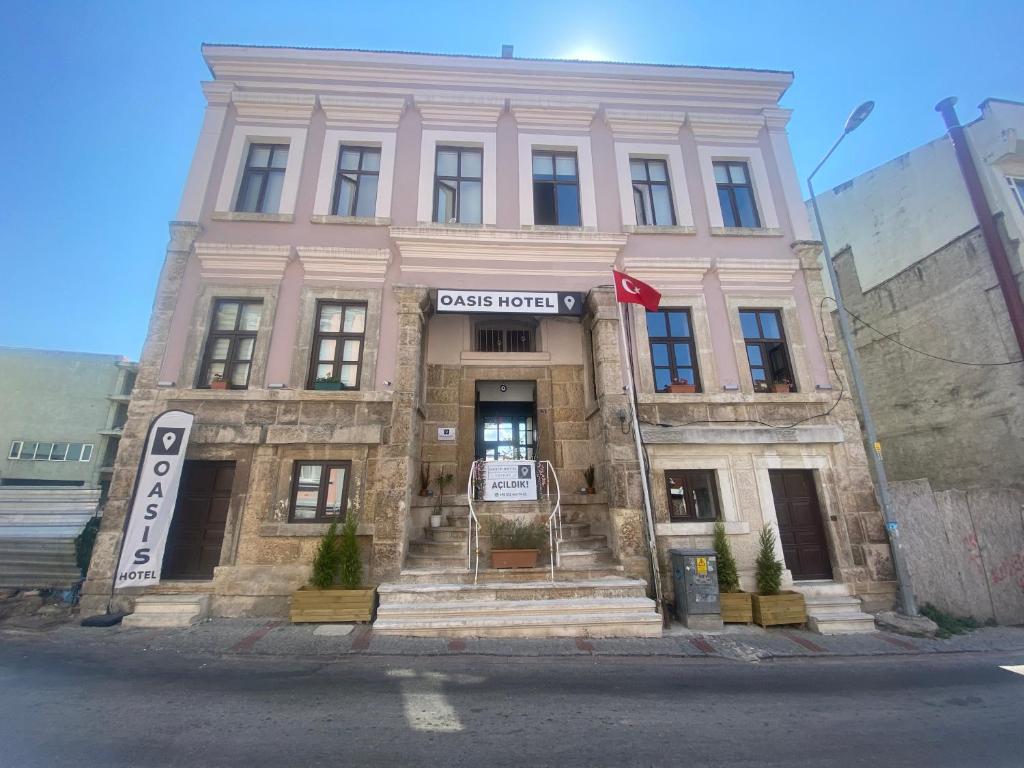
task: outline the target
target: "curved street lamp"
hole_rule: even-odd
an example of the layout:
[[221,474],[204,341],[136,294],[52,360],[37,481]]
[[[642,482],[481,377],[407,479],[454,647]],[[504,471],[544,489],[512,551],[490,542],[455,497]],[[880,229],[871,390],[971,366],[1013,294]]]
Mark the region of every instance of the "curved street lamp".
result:
[[874,101],[865,101],[852,111],[846,122],[842,133],[808,177],[807,184],[820,239],[822,243],[825,265],[832,285],[840,329],[847,354],[849,373],[860,404],[865,433],[870,446],[868,453],[874,472],[892,554],[898,584],[901,612],[908,616],[915,616],[918,612],[899,534],[899,526],[892,513],[892,504],[888,482],[877,434],[861,375],[859,358],[854,345],[853,336],[835,270],[812,183],[813,178],[847,135],[858,128],[871,113],[874,107]]

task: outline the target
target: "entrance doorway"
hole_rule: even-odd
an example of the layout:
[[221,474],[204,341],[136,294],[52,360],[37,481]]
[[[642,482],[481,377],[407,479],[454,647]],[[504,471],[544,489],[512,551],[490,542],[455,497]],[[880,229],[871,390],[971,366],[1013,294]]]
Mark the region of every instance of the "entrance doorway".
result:
[[476,393],[476,441],[475,458],[487,460],[534,460],[536,456],[537,431],[534,382],[487,382],[477,382]]
[[829,579],[833,576],[818,497],[812,470],[770,470],[769,472],[781,543],[786,567],[791,571],[794,580]]
[[174,515],[169,532],[162,573],[163,579],[210,579],[220,559],[235,469],[235,462],[185,461]]

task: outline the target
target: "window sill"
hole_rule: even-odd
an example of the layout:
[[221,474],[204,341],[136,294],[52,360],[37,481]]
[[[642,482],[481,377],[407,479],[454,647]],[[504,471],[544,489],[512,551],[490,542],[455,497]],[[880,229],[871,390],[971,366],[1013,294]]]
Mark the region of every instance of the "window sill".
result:
[[778,228],[757,228],[735,227],[711,227],[710,232],[712,236],[728,236],[751,237],[782,237],[784,234],[782,230]]
[[425,222],[418,222],[417,226],[425,228],[445,230],[443,229],[472,230],[496,230],[496,225],[485,223],[479,224],[475,224],[456,222],[446,223],[431,221]]
[[699,403],[746,404],[781,403],[797,404],[818,403],[833,403],[836,397],[833,391],[777,393],[755,393],[732,390],[723,392],[681,393],[648,393],[638,392],[637,397],[638,402],[644,404]]
[[[689,522],[657,523],[656,528],[656,535],[665,536],[713,536],[715,521],[701,522]],[[737,535],[750,533],[750,523],[742,521],[723,521],[726,534]]]
[[[324,535],[330,527],[330,523],[316,523],[291,522],[287,523],[264,523],[260,525],[259,532],[260,537],[319,537]],[[357,536],[373,536],[375,532],[375,526],[371,523],[359,523],[357,527]]]
[[464,364],[491,364],[546,363],[550,362],[551,356],[549,352],[462,352],[460,362]]
[[696,227],[692,226],[680,226],[676,225],[670,226],[640,225],[623,225],[623,231],[629,234],[658,235],[692,235],[696,234]]
[[327,215],[312,215],[311,222],[315,224],[342,225],[369,226],[390,226],[392,222],[390,218],[386,217],[369,217],[349,216]]
[[525,230],[532,231],[583,232],[597,232],[597,227],[570,225],[544,224],[525,224],[520,227]]
[[251,222],[290,223],[294,220],[293,214],[281,213],[261,213],[239,212],[229,212],[219,211],[211,214],[211,220],[238,222],[242,221]]

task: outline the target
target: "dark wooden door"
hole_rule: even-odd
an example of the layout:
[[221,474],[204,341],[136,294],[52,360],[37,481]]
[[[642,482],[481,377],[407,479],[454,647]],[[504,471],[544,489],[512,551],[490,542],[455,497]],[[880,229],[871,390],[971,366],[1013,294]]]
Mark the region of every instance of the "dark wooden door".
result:
[[780,536],[786,566],[791,572],[794,580],[832,579],[832,571],[819,502],[812,472],[808,470],[770,470],[770,477]]
[[170,579],[212,579],[214,568],[219,564],[234,475],[234,462],[186,461],[181,479],[175,512],[169,532],[161,578]]

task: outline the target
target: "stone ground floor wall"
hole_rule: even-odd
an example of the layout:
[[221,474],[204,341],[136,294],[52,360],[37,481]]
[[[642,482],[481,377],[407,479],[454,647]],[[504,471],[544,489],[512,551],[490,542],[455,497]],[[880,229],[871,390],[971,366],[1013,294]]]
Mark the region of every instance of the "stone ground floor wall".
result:
[[1013,490],[989,490],[981,489],[933,491],[927,480],[891,482],[892,499],[915,595],[919,603],[927,602],[955,616],[970,616],[980,621],[990,620],[1009,625],[1024,624],[1024,492]]

